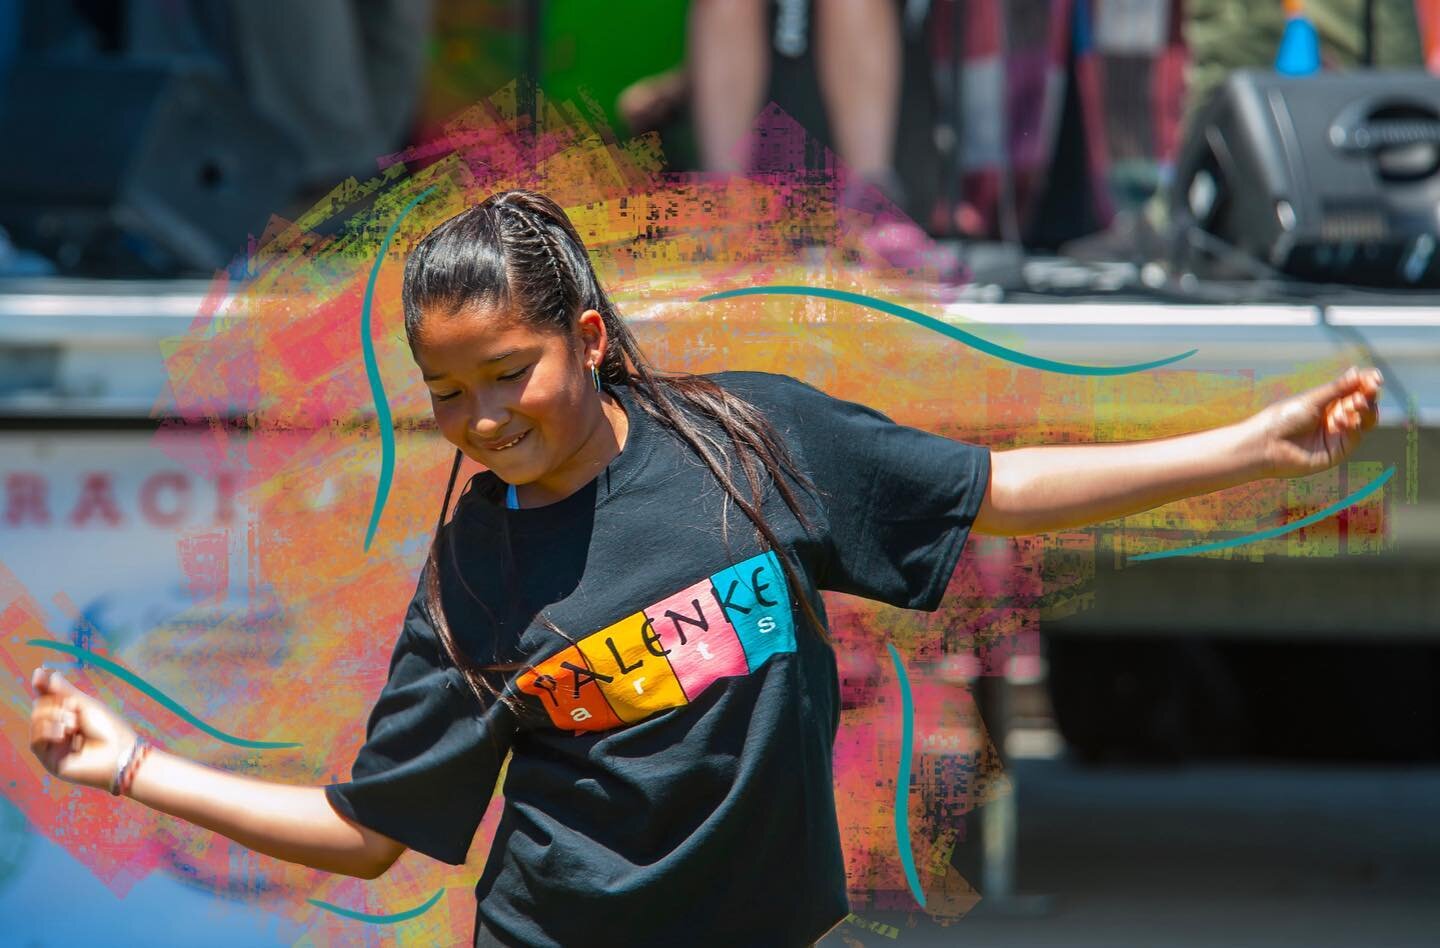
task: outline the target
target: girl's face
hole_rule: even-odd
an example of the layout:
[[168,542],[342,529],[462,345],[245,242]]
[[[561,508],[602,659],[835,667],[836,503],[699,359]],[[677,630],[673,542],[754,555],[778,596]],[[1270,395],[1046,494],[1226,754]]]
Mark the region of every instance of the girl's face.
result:
[[434,416],[443,436],[470,458],[495,472],[502,480],[515,485],[535,484],[532,496],[560,499],[587,483],[610,459],[602,459],[604,435],[613,436],[601,398],[595,391],[587,365],[598,364],[606,341],[603,320],[594,309],[580,316],[577,339],[537,331],[501,310],[470,308],[451,315],[427,314],[416,332],[412,354],[430,391]]

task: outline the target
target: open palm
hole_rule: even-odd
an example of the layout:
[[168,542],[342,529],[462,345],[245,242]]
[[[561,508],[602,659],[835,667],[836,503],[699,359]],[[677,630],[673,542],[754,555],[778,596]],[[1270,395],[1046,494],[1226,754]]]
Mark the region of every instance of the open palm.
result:
[[1278,477],[1296,477],[1321,472],[1334,466],[1349,455],[1365,434],[1378,421],[1378,401],[1383,378],[1379,370],[1350,368],[1336,380],[1270,405],[1254,416],[1264,435],[1266,456],[1271,475]]

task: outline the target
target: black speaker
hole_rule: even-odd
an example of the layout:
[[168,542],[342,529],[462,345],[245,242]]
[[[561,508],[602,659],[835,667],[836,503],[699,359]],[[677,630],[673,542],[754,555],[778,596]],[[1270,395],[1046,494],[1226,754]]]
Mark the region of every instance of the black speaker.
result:
[[1391,287],[1440,287],[1437,236],[1440,231],[1440,79],[1423,72],[1361,71],[1293,77],[1262,70],[1242,70],[1232,74],[1197,115],[1181,150],[1170,200],[1178,263],[1204,275],[1235,276],[1249,257],[1301,279]]
[[290,140],[253,111],[222,74],[202,68],[95,61],[68,63],[49,61],[18,66],[9,77],[0,116],[0,138],[6,153],[0,180],[0,224],[10,230],[16,243],[50,256],[63,272],[100,276],[207,274],[245,252],[248,235],[261,233],[272,212],[280,211],[297,190],[300,156]]

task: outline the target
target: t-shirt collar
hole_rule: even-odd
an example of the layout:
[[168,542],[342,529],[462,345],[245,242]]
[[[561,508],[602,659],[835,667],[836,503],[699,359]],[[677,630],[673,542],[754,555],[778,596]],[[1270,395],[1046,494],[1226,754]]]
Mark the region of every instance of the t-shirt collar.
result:
[[632,385],[602,382],[603,389],[617,399],[626,412],[628,424],[625,444],[619,454],[591,481],[567,497],[553,503],[535,507],[507,509],[504,500],[506,484],[490,471],[480,471],[470,479],[457,505],[455,515],[493,523],[503,516],[513,528],[538,528],[573,523],[576,518],[593,511],[626,490],[650,456],[655,436],[655,422],[637,404]]

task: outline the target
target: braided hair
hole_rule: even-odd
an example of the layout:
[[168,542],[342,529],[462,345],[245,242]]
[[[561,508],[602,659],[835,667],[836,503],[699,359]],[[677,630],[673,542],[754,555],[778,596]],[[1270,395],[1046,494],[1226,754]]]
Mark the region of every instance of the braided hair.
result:
[[[724,488],[721,522],[722,536],[728,546],[729,503],[737,504],[755,527],[757,539],[777,556],[792,591],[802,589],[775,533],[761,513],[762,469],[805,530],[813,527],[782,472],[812,493],[816,486],[797,466],[772,424],[753,404],[695,373],[659,373],[649,365],[635,338],[598,281],[583,242],[563,208],[534,190],[517,189],[499,192],[439,225],[422,239],[407,260],[402,291],[406,334],[413,351],[423,317],[456,313],[471,306],[500,307],[517,314],[534,331],[576,336],[578,315],[592,308],[600,313],[607,331],[607,343],[598,370],[603,381],[630,386],[639,409],[686,442]],[[512,697],[492,681],[492,673],[514,671],[526,664],[500,661],[498,636],[492,662],[481,665],[459,648],[444,615],[439,588],[439,560],[447,547],[455,574],[463,576],[443,528],[462,457],[458,448],[428,556],[422,602],[445,650],[484,705],[486,692],[519,710]],[[825,627],[805,594],[796,595],[814,632],[828,642]],[[687,411],[713,422],[725,433],[727,444],[697,425]],[[501,574],[513,583],[514,564],[506,534]],[[742,492],[732,475],[732,456],[738,459],[749,493]],[[573,639],[541,613],[545,626],[573,643]]]

